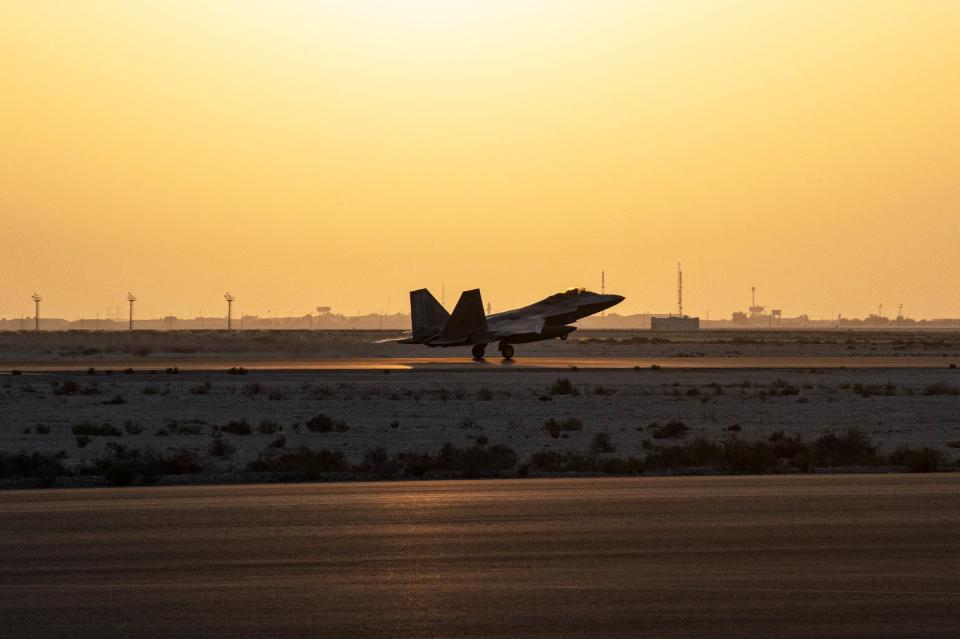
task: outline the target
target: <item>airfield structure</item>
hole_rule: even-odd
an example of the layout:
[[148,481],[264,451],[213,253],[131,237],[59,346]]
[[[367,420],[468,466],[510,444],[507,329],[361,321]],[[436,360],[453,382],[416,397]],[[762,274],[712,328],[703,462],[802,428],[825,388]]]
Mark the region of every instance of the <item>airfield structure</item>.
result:
[[316,306],[317,316],[317,328],[320,329],[324,319],[330,316],[332,310],[330,306]]
[[761,319],[764,313],[765,307],[756,303],[756,287],[752,285],[751,290],[752,301],[751,305],[748,309],[750,319]]

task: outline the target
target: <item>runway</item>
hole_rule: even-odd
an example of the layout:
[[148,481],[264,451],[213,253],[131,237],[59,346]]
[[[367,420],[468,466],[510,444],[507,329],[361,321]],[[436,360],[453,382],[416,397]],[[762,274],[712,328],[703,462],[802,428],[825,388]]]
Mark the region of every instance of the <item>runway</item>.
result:
[[925,356],[863,356],[813,357],[795,356],[751,357],[574,357],[557,357],[519,357],[510,361],[493,358],[478,362],[466,357],[362,357],[317,359],[211,358],[138,358],[107,360],[81,360],[73,359],[14,361],[2,363],[2,374],[8,374],[15,369],[24,372],[55,372],[84,371],[92,367],[98,370],[163,370],[172,366],[183,371],[222,371],[236,366],[251,370],[431,370],[465,370],[476,371],[554,369],[570,368],[603,370],[648,369],[652,367],[699,370],[718,369],[899,368],[947,368],[951,364],[960,364],[960,358]]
[[533,637],[746,637],[956,637],[960,625],[960,474],[578,479],[145,488],[8,492],[0,498],[0,605],[4,635],[40,637],[264,637],[378,637],[382,636]]

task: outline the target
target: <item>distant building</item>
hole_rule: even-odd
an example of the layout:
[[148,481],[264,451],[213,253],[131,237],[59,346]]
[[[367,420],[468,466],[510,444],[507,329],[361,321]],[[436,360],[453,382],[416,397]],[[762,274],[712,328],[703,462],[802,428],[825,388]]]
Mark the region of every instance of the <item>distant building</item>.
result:
[[700,327],[700,322],[699,317],[679,316],[672,316],[668,317],[650,317],[651,326],[651,330],[660,331],[698,331]]

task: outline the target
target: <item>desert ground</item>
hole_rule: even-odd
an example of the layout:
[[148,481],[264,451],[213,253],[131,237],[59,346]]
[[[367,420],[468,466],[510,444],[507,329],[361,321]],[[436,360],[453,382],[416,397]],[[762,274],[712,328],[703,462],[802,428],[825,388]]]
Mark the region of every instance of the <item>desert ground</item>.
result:
[[[0,447],[6,463],[0,482],[7,487],[31,486],[35,476],[16,470],[15,456],[36,455],[54,464],[44,481],[56,485],[141,482],[247,481],[274,478],[316,478],[523,475],[583,473],[792,472],[834,470],[957,470],[960,454],[960,336],[955,333],[746,333],[652,334],[648,332],[596,332],[562,341],[523,345],[514,366],[466,362],[460,349],[442,353],[456,358],[399,369],[309,370],[309,363],[344,358],[424,356],[420,348],[378,343],[379,332],[134,333],[25,333],[0,335]],[[668,359],[670,366],[565,366],[566,358],[591,358],[608,363],[646,357]],[[921,358],[922,366],[876,366],[877,358]],[[757,366],[780,356],[811,364],[784,368]],[[523,366],[526,355],[557,364],[552,368]],[[696,364],[710,357],[730,360],[724,369]],[[160,459],[162,468],[146,474],[141,466]],[[823,366],[833,358],[843,358],[844,366]]]

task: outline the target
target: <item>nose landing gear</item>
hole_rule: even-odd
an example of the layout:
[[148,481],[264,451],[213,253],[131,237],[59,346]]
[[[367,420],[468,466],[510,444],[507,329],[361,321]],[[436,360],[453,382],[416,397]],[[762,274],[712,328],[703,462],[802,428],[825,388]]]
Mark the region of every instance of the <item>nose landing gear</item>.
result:
[[514,353],[514,349],[512,345],[508,343],[504,342],[500,342],[498,348],[501,353],[504,360],[512,360]]
[[477,344],[472,347],[472,356],[475,361],[483,361],[486,345],[487,344]]

